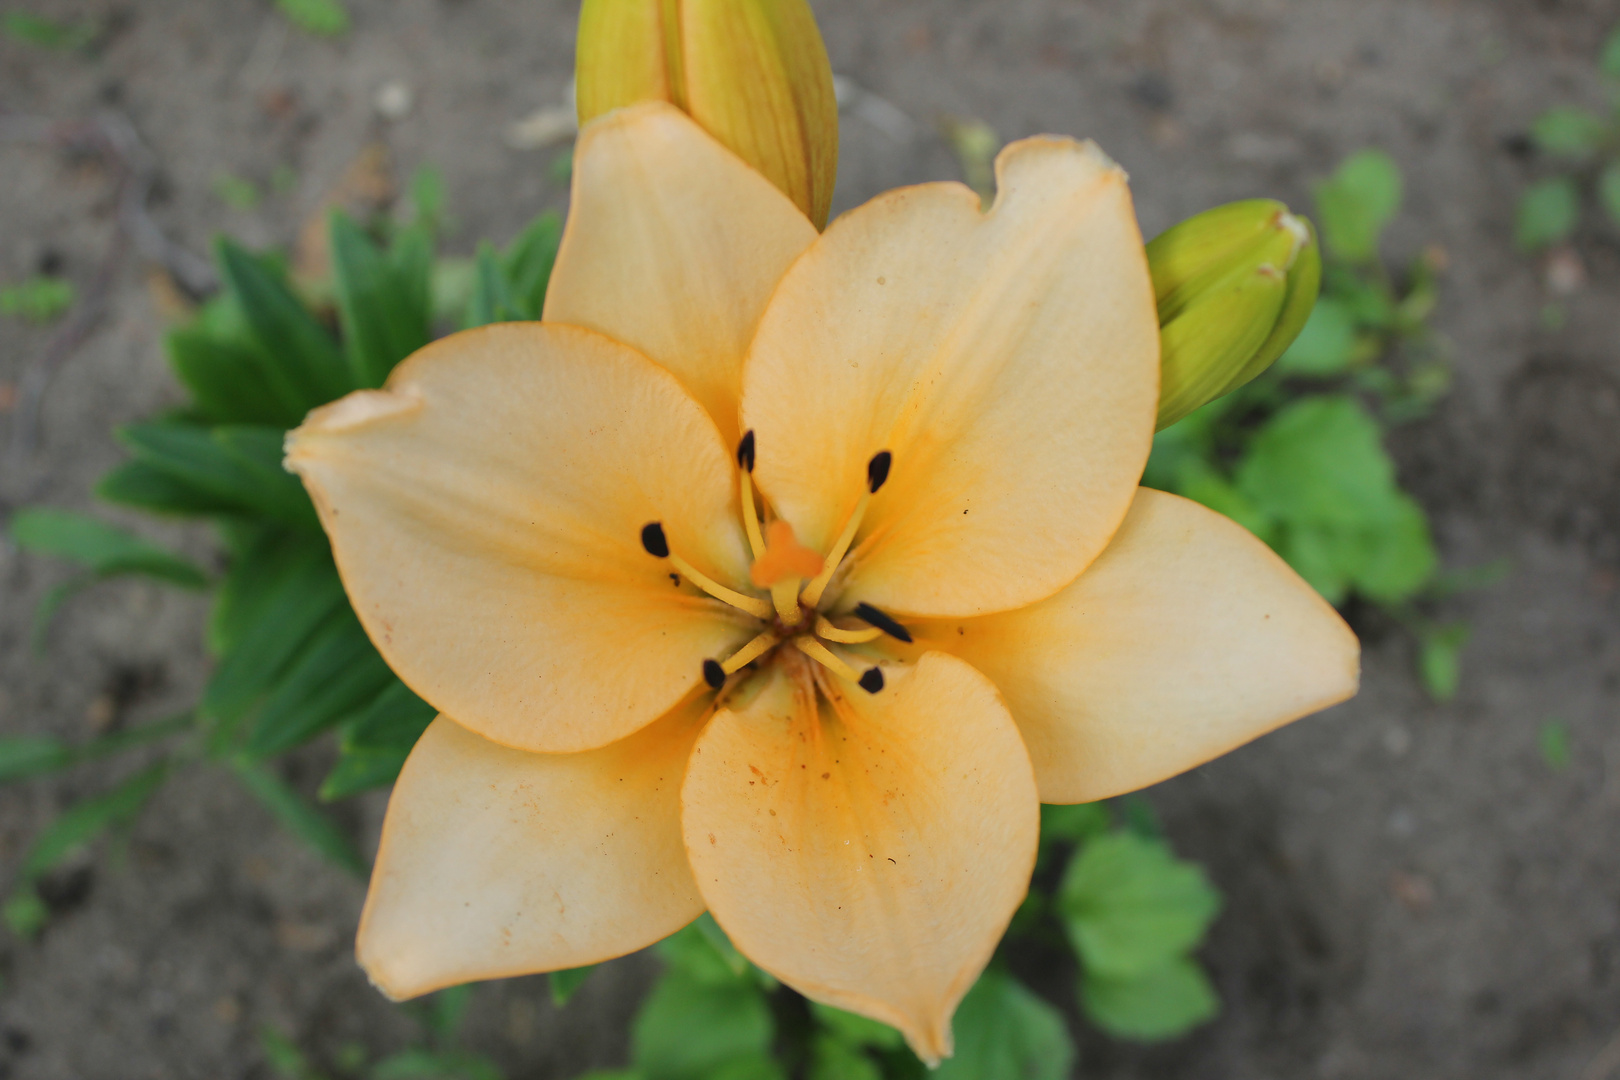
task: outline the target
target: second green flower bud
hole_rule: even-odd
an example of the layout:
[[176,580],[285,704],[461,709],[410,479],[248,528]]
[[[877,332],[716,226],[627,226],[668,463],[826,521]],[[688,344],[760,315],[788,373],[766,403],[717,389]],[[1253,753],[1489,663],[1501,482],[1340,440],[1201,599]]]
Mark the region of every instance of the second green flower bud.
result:
[[1315,232],[1309,221],[1275,200],[1246,200],[1214,208],[1173,226],[1146,245],[1161,329],[1161,387],[1157,429],[1169,426],[1209,402],[1231,392],[1266,370],[1298,336],[1315,304],[1320,286],[1321,260]]

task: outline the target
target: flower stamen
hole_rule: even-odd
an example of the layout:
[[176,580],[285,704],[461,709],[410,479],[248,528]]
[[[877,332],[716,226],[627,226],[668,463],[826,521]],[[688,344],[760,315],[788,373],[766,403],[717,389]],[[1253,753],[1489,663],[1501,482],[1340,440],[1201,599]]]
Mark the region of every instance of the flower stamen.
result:
[[818,615],[815,624],[815,632],[818,636],[827,640],[842,643],[857,644],[873,641],[884,632],[875,626],[857,630],[848,630],[837,627],[824,616]]
[[757,560],[765,554],[766,546],[761,531],[751,476],[755,463],[755,434],[751,429],[743,437],[738,447],[737,457],[740,473],[740,489],[743,517],[749,543],[753,556]]
[[761,619],[769,619],[772,614],[772,607],[760,598],[748,596],[719,584],[697,570],[688,562],[670,551],[665,534],[660,522],[652,522],[642,528],[641,539],[644,549],[656,558],[668,559],[671,565],[685,578],[711,596]]
[[884,612],[867,603],[863,602],[856,605],[853,615],[879,631],[907,644],[914,642],[912,636],[904,626]]
[[730,658],[719,665],[722,672],[728,675],[734,673],[775,646],[782,638],[774,631],[768,630],[755,637]]
[[872,496],[886,483],[892,462],[892,452],[884,450],[873,456],[868,463],[867,491],[862,494],[836,542],[827,557],[822,571],[813,578],[800,595],[800,601],[811,607],[815,607],[851,545],[870,503]]
[[869,693],[877,693],[884,687],[882,670],[874,666],[859,674],[845,661],[820,642],[811,637],[802,635],[794,638],[793,644],[802,652],[822,665],[834,674],[858,685]]

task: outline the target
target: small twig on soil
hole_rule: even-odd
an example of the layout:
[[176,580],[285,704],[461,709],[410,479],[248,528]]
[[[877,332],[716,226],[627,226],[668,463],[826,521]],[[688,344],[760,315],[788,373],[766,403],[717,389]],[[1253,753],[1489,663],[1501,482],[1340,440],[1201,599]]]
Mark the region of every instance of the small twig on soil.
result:
[[143,257],[164,267],[182,288],[194,297],[206,296],[217,288],[217,279],[207,261],[171,241],[147,213],[147,203],[158,176],[156,159],[124,116],[109,112],[89,121],[53,122],[34,117],[0,116],[0,142],[40,142],[61,150],[101,158],[114,171],[117,214],[114,233],[86,293],[22,376],[8,457],[12,469],[18,473],[33,452],[44,392],[54,374],[105,317],[117,272],[131,240]]
[[1581,1075],[1581,1080],[1609,1080],[1620,1068],[1620,1033],[1617,1033],[1614,1037],[1589,1063]]

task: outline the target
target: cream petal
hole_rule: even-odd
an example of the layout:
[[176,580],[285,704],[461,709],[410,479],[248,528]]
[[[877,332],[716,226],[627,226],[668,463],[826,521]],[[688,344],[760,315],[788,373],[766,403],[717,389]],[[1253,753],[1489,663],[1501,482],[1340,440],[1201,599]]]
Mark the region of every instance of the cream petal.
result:
[[463,332],[431,344],[400,365],[382,391],[362,391],[316,411],[288,439],[288,467],[302,476],[322,517],[353,607],[390,666],[423,698],[484,737],[522,750],[569,753],[615,742],[666,712],[700,681],[703,659],[728,653],[757,632],[758,621],[671,580],[669,561],[648,555],[639,536],[647,522],[662,521],[670,548],[707,574],[734,584],[748,581],[731,455],[705,413],[671,376],[631,350],[587,330],[537,323],[509,323]]
[[1031,754],[1043,802],[1089,802],[1141,788],[1188,770],[1291,721],[1349,698],[1358,689],[1359,643],[1341,617],[1270,549],[1236,523],[1187,499],[1143,488],[1113,542],[1076,582],[1053,597],[1028,608],[978,619],[917,621],[908,625],[920,648],[945,649],[982,671],[1001,691]]
[[717,714],[695,748],[683,790],[683,827],[694,874],[711,912],[748,958],[812,999],[886,1022],[902,1030],[915,1051],[930,1062],[951,1054],[950,1016],[993,952],[1027,888],[1037,843],[1038,812],[1033,775],[1016,729],[990,683],[966,664],[938,653],[923,656],[914,667],[888,667],[887,686],[875,695],[838,683],[819,702],[804,668],[783,660],[751,702]]
[[459,983],[581,966],[620,956],[653,943],[689,922],[704,910],[684,852],[679,822],[679,791],[687,759],[709,710],[696,696],[653,724],[616,744],[580,754],[533,754],[495,745],[442,716],[429,727],[408,759],[390,801],[357,942],[357,957],[375,984],[394,1000],[405,999]]
[[647,103],[612,112],[586,125],[576,146],[570,216],[548,290],[544,319],[589,327],[634,347],[676,375],[713,417],[728,445],[735,447],[739,381],[743,358],[762,311],[784,271],[816,239],[816,229],[786,196],[677,109],[661,103]]
[[928,615],[986,614],[1044,599],[1072,580],[1103,548],[1127,510],[1150,448],[1157,403],[1159,340],[1153,292],[1124,174],[1092,144],[1038,137],[1010,145],[997,160],[1000,195],[988,214],[961,184],[932,184],[894,191],[840,218],[786,275],[762,321],[743,374],[742,425],[756,434],[758,482],[804,543],[826,552],[864,489],[869,461],[879,450],[892,452],[890,478],[874,499],[856,542],[843,594],[894,612]]

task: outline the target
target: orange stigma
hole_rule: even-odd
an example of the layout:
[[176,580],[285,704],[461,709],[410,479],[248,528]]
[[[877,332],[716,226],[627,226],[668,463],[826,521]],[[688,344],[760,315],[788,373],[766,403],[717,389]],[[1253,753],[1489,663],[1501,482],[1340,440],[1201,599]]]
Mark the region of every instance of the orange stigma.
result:
[[770,523],[765,530],[765,551],[752,563],[749,576],[755,586],[767,588],[787,580],[797,580],[816,576],[824,569],[824,558],[813,550],[799,544],[789,523],[779,519]]

